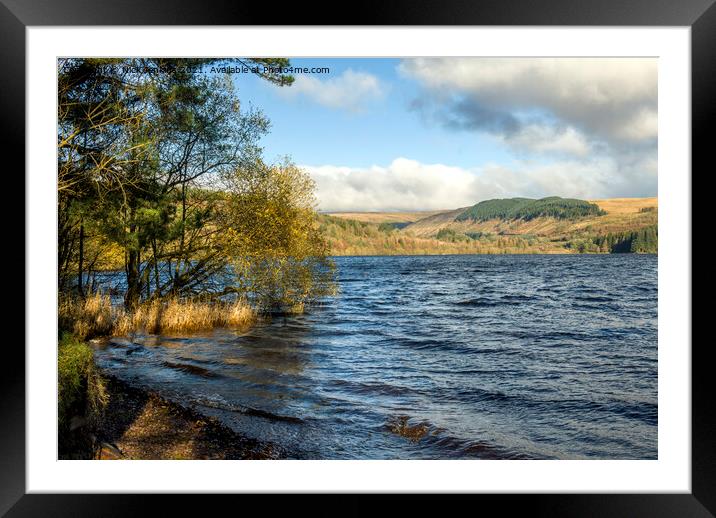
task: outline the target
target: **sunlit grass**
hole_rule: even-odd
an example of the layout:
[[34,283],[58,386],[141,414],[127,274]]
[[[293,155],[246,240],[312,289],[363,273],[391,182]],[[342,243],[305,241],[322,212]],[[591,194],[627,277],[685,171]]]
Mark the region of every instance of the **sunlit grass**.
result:
[[58,323],[61,330],[69,331],[81,340],[95,336],[112,334],[117,318],[116,311],[113,310],[109,295],[95,294],[85,298],[65,296],[60,299],[58,310]]
[[200,331],[220,327],[247,328],[256,321],[256,313],[246,301],[241,299],[231,302],[210,302],[186,300],[175,297],[167,300],[155,300],[144,303],[131,310],[122,307],[112,306],[109,296],[98,293],[82,298],[78,297],[66,298],[60,302],[58,315],[60,328],[70,331],[80,339],[85,339],[97,336],[124,336],[137,332],[144,332],[152,334]]
[[154,334],[198,331],[210,329],[217,327],[237,327],[242,328],[250,326],[255,321],[256,315],[250,306],[244,300],[239,299],[231,303],[218,302],[210,303],[173,298],[166,301],[154,301],[138,306],[134,311],[126,312],[119,318],[114,331],[114,335],[124,335],[134,331],[143,331]]

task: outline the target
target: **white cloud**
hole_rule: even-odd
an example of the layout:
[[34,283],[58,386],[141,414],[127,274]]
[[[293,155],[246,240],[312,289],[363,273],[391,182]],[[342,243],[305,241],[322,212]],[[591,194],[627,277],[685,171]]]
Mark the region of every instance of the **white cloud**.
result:
[[537,124],[523,125],[516,133],[501,137],[507,144],[518,151],[565,154],[583,157],[588,155],[591,150],[591,146],[583,134],[571,126],[563,129]]
[[470,204],[479,191],[475,176],[467,170],[440,164],[422,164],[416,161],[403,158],[398,158],[386,167],[354,168],[326,165],[317,167],[303,166],[316,182],[319,206],[322,210],[335,211],[425,210],[455,207]]
[[521,196],[533,197],[558,196],[591,199],[610,197],[656,195],[651,189],[655,186],[656,170],[655,163],[635,157],[628,165],[618,164],[614,159],[601,157],[587,160],[565,160],[543,165],[521,160],[509,167],[493,164],[475,169],[467,169],[440,164],[425,164],[405,158],[398,158],[386,166],[373,166],[369,168],[353,168],[328,165],[318,166],[302,166],[316,181],[319,209],[326,211],[392,211],[452,209],[472,205],[485,199]]
[[[486,133],[504,145],[519,159],[516,166],[483,169],[481,176],[484,181],[488,177],[503,186],[510,182],[522,182],[523,186],[513,185],[518,192],[579,196],[628,196],[655,195],[657,188],[656,168],[658,127],[658,67],[656,58],[417,58],[403,60],[398,68],[402,74],[417,81],[424,88],[411,105],[430,122],[436,122],[451,130]],[[534,166],[534,160],[553,160],[549,166]]]
[[[472,112],[481,118],[486,105],[493,113],[503,111],[513,115],[521,110],[542,110],[564,123],[575,127],[594,138],[610,140],[631,140],[638,141],[656,138],[657,96],[657,60],[653,58],[419,58],[403,60],[399,68],[403,74],[416,79],[426,87],[434,101],[453,112],[452,117],[467,117],[466,124],[480,124],[480,120],[474,121],[469,119]],[[454,96],[463,96],[458,104],[454,104]],[[478,106],[478,110],[469,110],[470,105]]]
[[384,97],[387,87],[375,76],[368,73],[347,69],[339,76],[320,79],[315,76],[305,75],[297,75],[294,82],[289,88],[281,88],[276,90],[282,95],[291,98],[296,98],[304,96],[321,105],[332,108],[338,108],[356,112],[363,110],[368,104]]

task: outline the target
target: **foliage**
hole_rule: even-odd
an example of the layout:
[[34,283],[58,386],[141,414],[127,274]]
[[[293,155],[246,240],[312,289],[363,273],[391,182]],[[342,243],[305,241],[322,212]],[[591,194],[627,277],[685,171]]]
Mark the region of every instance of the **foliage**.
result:
[[465,232],[465,235],[472,239],[477,240],[481,239],[482,238],[488,238],[493,234],[486,232],[479,231],[477,232]]
[[562,246],[557,247],[547,241],[537,241],[519,236],[505,236],[483,233],[472,237],[450,228],[436,237],[420,237],[413,234],[408,227],[387,233],[380,230],[380,223],[369,223],[322,214],[319,218],[321,231],[326,237],[331,255],[345,256],[350,255],[423,255],[446,254],[474,254],[533,253],[555,253],[565,252]]
[[261,307],[272,312],[302,312],[305,305],[335,292],[333,262],[327,258],[328,248],[317,220],[314,182],[307,173],[287,161],[277,165],[268,165],[260,160],[247,169],[238,169],[226,178],[226,209],[223,218],[225,245],[231,256],[235,275],[234,291],[248,295]]
[[[288,162],[271,168],[262,163],[258,139],[268,131],[269,122],[259,111],[241,106],[226,66],[237,61],[262,78],[279,85],[290,85],[294,79],[283,72],[290,62],[282,57],[245,60],[207,59],[65,59],[59,61],[59,126],[58,135],[59,261],[60,292],[93,300],[95,270],[120,263],[126,274],[125,306],[129,312],[154,301],[198,296],[219,298],[232,293],[250,295],[263,307],[290,306],[297,309],[331,289],[332,265],[325,255],[327,249],[317,229],[312,185],[305,174]],[[98,325],[96,308],[81,308],[85,315],[66,315],[81,336],[107,331]],[[72,302],[66,312],[83,305]]]
[[601,251],[607,251],[611,253],[658,253],[658,229],[656,225],[652,225],[635,231],[604,235],[594,238],[593,243]]
[[565,247],[569,249],[572,249],[581,254],[590,253],[598,253],[601,251],[598,245],[595,244],[593,240],[586,238],[577,238],[566,242]]
[[495,199],[482,201],[471,207],[456,217],[456,221],[462,221],[469,220],[482,221],[492,219],[513,219],[515,211],[535,200],[524,198],[512,198],[510,199]]
[[[225,59],[123,59],[63,59],[58,61],[58,270],[61,291],[75,290],[84,296],[91,271],[98,267],[97,256],[108,249],[121,250],[127,283],[125,302],[128,308],[146,298],[201,291],[207,279],[223,268],[226,262],[215,245],[216,227],[206,224],[213,216],[211,204],[202,199],[189,204],[187,197],[194,188],[209,185],[216,177],[254,160],[260,153],[256,140],[268,130],[268,121],[256,109],[242,109],[229,76],[203,70],[233,62]],[[289,85],[293,79],[282,72],[289,62],[281,57],[238,61],[254,66],[256,75],[280,85]]]
[[58,422],[61,435],[69,432],[71,418],[75,416],[84,417],[93,423],[101,414],[108,401],[108,397],[105,385],[94,364],[93,353],[90,347],[73,335],[65,333],[60,340],[58,347]]
[[556,197],[549,197],[540,199],[518,198],[486,200],[471,207],[456,217],[456,221],[485,221],[493,219],[514,220],[524,220],[528,221],[540,217],[550,217],[558,219],[575,219],[590,216],[606,214],[597,205],[581,200]]
[[436,239],[441,241],[456,242],[461,241],[465,241],[469,239],[469,237],[462,233],[458,232],[451,228],[442,228],[437,232]]
[[378,230],[382,232],[390,233],[390,232],[404,228],[409,224],[405,222],[383,222],[378,224]]

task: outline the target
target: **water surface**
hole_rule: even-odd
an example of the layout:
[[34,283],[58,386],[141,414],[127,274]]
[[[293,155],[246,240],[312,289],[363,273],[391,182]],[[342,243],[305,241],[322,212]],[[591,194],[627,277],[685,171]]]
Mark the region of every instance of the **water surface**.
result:
[[99,364],[121,378],[152,388],[171,398],[215,416],[247,436],[276,443],[289,457],[331,459],[483,458],[488,459],[652,459],[657,457],[657,256],[645,255],[551,256],[505,255],[485,256],[337,257],[341,293],[305,315],[264,322],[243,335],[226,329],[189,337],[143,336],[112,340],[95,351]]

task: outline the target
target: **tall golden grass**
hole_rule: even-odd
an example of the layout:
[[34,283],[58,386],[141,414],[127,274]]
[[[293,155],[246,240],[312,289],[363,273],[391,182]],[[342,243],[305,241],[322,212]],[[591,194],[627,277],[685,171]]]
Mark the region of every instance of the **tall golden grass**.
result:
[[59,305],[58,316],[60,328],[71,331],[80,339],[106,335],[123,336],[138,332],[144,332],[152,334],[200,331],[220,327],[247,328],[256,321],[256,313],[244,299],[238,299],[233,302],[203,302],[173,298],[166,300],[154,300],[140,305],[132,310],[112,306],[109,296],[97,293],[83,298],[75,297],[62,299]]
[[95,336],[112,334],[116,320],[116,313],[113,309],[108,295],[95,294],[85,298],[75,297],[61,297],[58,309],[58,323],[60,329],[70,331],[81,340]]

